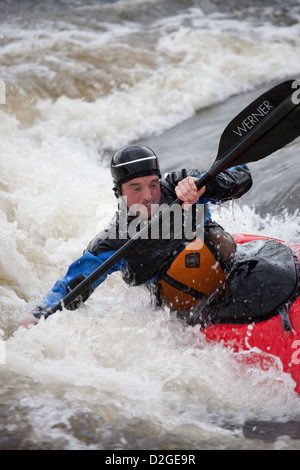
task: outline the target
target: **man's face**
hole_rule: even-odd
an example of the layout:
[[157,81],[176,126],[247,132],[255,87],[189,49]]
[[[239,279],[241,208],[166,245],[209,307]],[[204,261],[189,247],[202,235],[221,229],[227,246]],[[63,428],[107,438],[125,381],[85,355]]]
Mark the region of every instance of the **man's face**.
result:
[[157,210],[161,196],[161,190],[158,176],[154,175],[150,175],[133,179],[123,184],[122,185],[122,196],[127,198],[127,205],[131,212],[144,218],[150,218]]

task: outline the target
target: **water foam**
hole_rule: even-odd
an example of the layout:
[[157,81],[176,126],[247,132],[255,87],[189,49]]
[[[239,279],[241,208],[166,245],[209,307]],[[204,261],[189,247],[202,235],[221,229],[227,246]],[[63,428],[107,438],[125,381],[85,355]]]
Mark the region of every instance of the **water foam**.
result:
[[[194,114],[197,110],[262,83],[270,76],[280,78],[287,73],[299,73],[299,35],[296,23],[292,28],[261,27],[252,32],[243,21],[222,21],[220,16],[205,17],[199,10],[190,10],[187,15],[148,25],[138,50],[135,44],[137,25],[128,23],[119,32],[113,28],[100,38],[94,31],[74,36],[72,27],[58,35],[56,27],[45,22],[46,29],[30,33],[26,27],[2,32],[14,39],[4,49],[6,78],[15,77],[8,85],[7,105],[1,107],[0,198],[0,278],[0,335],[6,340],[7,364],[0,368],[3,404],[1,420],[7,407],[7,433],[23,435],[24,447],[82,448],[106,446],[119,448],[137,444],[150,446],[159,443],[200,447],[247,446],[239,428],[248,419],[287,421],[300,415],[299,398],[294,395],[291,379],[277,370],[264,371],[254,366],[246,371],[230,350],[207,343],[197,328],[186,327],[166,309],[154,309],[149,294],[144,288],[127,286],[116,273],[97,289],[84,308],[74,312],[60,312],[28,330],[17,327],[18,323],[80,254],[93,236],[106,225],[116,207],[107,166],[100,158],[106,149],[116,148],[140,137],[160,133]],[[214,209],[213,217],[229,231],[260,234],[294,242],[299,241],[299,213],[259,216],[255,210],[238,202]],[[106,47],[112,39],[111,58],[121,39],[130,39],[131,44],[120,48],[116,56],[118,71],[125,79],[123,85],[116,80],[104,89],[95,89],[83,99],[75,95],[81,90],[86,91],[89,81],[76,84],[72,79],[63,84],[55,81],[55,73],[60,79],[65,71],[64,61],[73,74],[80,60],[74,51],[92,52],[97,48]],[[127,60],[131,53],[140,60],[131,76]],[[147,50],[147,43],[153,32],[158,32],[154,52]],[[83,79],[89,67],[93,74],[95,65],[92,60],[78,69]],[[12,83],[18,87],[15,103],[8,93]],[[36,51],[52,52],[36,63]],[[91,434],[81,435],[86,428]]]

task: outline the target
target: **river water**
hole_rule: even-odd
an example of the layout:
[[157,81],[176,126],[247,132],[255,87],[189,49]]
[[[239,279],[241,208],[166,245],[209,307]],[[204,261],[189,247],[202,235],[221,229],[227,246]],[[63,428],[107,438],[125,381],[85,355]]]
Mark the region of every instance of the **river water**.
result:
[[[280,81],[300,78],[300,6],[298,1],[183,0],[59,1],[38,2],[5,0],[0,4],[0,148],[0,340],[0,449],[300,449],[300,399],[293,391],[293,381],[282,372],[243,366],[228,349],[207,343],[197,328],[186,327],[166,309],[154,309],[146,289],[126,286],[118,274],[112,275],[91,297],[84,308],[75,312],[63,311],[29,329],[18,326],[73,260],[79,257],[90,240],[110,219],[116,207],[107,161],[113,151],[131,142],[146,143],[158,153],[163,172],[187,166],[209,169],[216,155],[220,136],[230,120],[258,95]],[[261,234],[299,243],[299,159],[300,141],[296,140],[272,156],[251,165],[254,183],[250,192],[238,201],[213,209],[213,217],[230,231]]]

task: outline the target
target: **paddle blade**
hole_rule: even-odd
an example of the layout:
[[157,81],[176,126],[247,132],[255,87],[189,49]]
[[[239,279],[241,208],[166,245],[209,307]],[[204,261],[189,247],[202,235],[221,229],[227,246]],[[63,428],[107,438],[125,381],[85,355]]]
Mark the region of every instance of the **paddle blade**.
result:
[[[236,165],[257,161],[283,147],[300,135],[300,119],[299,92],[296,88],[300,86],[300,81],[290,80],[277,85],[256,99],[231,121],[225,129],[221,137],[216,161],[223,159],[223,156],[232,149],[240,146],[241,142],[249,140],[249,147],[243,149],[243,153],[233,162]],[[265,128],[261,135],[257,132],[259,128]],[[256,134],[256,138],[250,139],[251,134]]]

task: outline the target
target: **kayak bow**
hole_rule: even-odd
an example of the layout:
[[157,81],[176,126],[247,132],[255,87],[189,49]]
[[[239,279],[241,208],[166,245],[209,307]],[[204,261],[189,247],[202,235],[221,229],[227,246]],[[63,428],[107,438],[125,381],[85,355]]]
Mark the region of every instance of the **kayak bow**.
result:
[[[244,324],[223,323],[217,324],[213,324],[203,328],[202,332],[210,342],[222,343],[226,347],[231,348],[235,353],[248,352],[239,356],[243,362],[250,365],[257,364],[264,370],[269,370],[272,366],[280,369],[289,374],[295,382],[295,391],[300,395],[300,295],[291,305],[287,311],[289,323],[291,327],[287,329],[279,312],[267,320]],[[234,238],[237,244],[243,244],[257,240],[270,240],[269,238],[261,236],[238,234],[234,234]],[[279,240],[275,240],[291,248],[291,249],[300,263],[300,245],[290,243]]]

